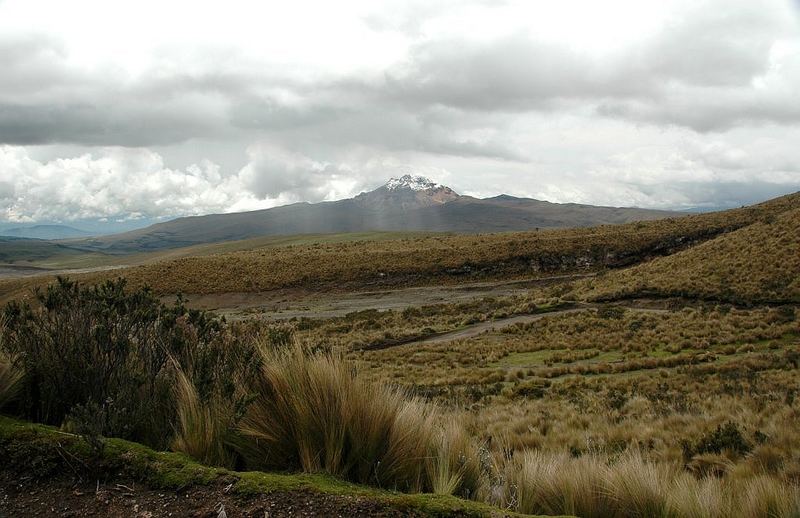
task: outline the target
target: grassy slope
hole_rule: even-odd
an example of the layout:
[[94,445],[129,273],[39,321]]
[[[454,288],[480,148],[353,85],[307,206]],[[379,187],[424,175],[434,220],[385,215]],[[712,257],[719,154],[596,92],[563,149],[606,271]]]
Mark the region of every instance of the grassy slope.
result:
[[[257,292],[282,288],[330,289],[335,288],[363,289],[379,286],[405,286],[447,281],[511,278],[534,275],[538,272],[565,272],[635,264],[656,256],[667,255],[717,236],[800,207],[800,194],[793,194],[747,208],[654,221],[576,229],[479,235],[444,235],[400,238],[395,234],[340,235],[325,243],[320,235],[308,244],[308,235],[289,238],[265,238],[263,247],[256,241],[200,246],[169,254],[193,254],[188,256],[161,255],[135,267],[78,276],[84,282],[96,282],[123,275],[135,286],[148,284],[159,294],[177,293],[206,294],[232,292]],[[44,285],[50,279],[40,278],[0,281],[0,301],[26,295],[32,287]]]
[[346,242],[362,240],[380,241],[405,238],[430,236],[435,234],[420,232],[365,232],[344,234],[306,234],[290,236],[267,236],[243,240],[197,245],[161,251],[126,254],[109,254],[81,249],[75,246],[76,240],[52,241],[32,240],[0,237],[0,263],[19,264],[56,269],[105,267],[106,266],[128,266],[192,256],[201,256],[276,247]]
[[590,286],[584,294],[588,299],[601,300],[641,296],[678,296],[743,303],[759,302],[800,303],[800,207],[779,214],[673,255],[665,257],[622,271],[614,272],[585,284]]
[[15,264],[41,266],[46,266],[54,261],[60,264],[70,264],[76,261],[94,261],[104,257],[104,254],[93,252],[86,252],[50,241],[34,239],[0,237],[0,264]]
[[486,505],[449,496],[425,494],[406,494],[375,489],[348,483],[323,475],[295,474],[280,474],[257,472],[239,472],[203,466],[180,454],[154,451],[141,445],[117,439],[108,439],[101,460],[93,459],[85,442],[75,435],[63,433],[52,427],[27,423],[0,416],[0,458],[4,459],[0,469],[18,470],[36,478],[45,478],[71,472],[84,466],[91,466],[107,476],[125,475],[140,481],[151,489],[183,489],[195,485],[209,485],[222,478],[228,483],[233,482],[233,491],[242,494],[252,494],[304,490],[319,493],[365,497],[403,510],[407,509],[433,516],[489,516],[500,513],[499,509]]

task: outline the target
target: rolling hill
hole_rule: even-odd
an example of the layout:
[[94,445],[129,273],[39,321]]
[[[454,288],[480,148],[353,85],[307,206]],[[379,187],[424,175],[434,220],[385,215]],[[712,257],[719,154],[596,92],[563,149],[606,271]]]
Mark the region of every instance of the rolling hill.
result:
[[667,257],[662,257],[629,269],[613,272],[588,284],[587,298],[594,300],[605,300],[644,297],[681,297],[723,301],[741,304],[762,303],[800,303],[800,193],[782,198],[789,202],[782,211],[766,215],[747,226]]
[[[616,225],[602,225],[596,227],[473,235],[377,234],[353,234],[331,235],[337,239],[280,238],[262,238],[141,254],[147,261],[128,268],[75,275],[77,279],[90,283],[124,275],[133,286],[150,285],[158,294],[181,293],[201,294],[263,291],[286,288],[323,289],[357,289],[490,279],[499,279],[609,269],[616,270],[691,249],[720,236],[730,235],[764,221],[776,220],[783,224],[783,215],[800,208],[800,194],[793,194],[749,207],[725,211]],[[46,277],[0,281],[0,299],[5,300],[25,295],[31,288],[49,282]],[[607,280],[597,279],[598,287]],[[610,280],[613,272],[605,274]]]
[[465,233],[519,231],[547,228],[583,227],[659,219],[679,215],[675,212],[628,208],[603,207],[575,204],[559,204],[504,195],[486,199],[460,195],[448,187],[436,184],[425,178],[406,175],[389,181],[377,189],[349,199],[312,204],[300,203],[252,212],[210,215],[180,218],[131,232],[69,242],[72,246],[118,254],[176,248],[200,244],[246,239],[258,236],[386,231],[416,231]]

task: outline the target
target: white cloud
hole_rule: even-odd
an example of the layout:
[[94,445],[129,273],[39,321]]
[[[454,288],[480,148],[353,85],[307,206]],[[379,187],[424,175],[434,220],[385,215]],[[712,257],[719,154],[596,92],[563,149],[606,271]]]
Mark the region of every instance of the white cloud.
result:
[[87,153],[76,157],[40,162],[31,158],[23,147],[0,146],[0,186],[5,186],[0,193],[3,203],[0,219],[17,222],[34,221],[64,221],[80,219],[117,218],[155,218],[267,207],[278,203],[280,199],[260,199],[244,189],[238,176],[223,177],[215,164],[205,161],[182,170],[166,168],[159,154],[143,149],[108,148],[94,154]]
[[149,218],[253,209],[297,201],[320,201],[347,197],[405,171],[421,172],[468,194],[493,195],[504,192],[561,201],[666,207],[706,204],[736,204],[798,188],[800,125],[800,23],[791,3],[777,0],[754,3],[744,0],[648,0],[536,2],[524,0],[369,1],[256,3],[234,0],[226,4],[151,0],[122,5],[101,1],[4,0],[0,6],[0,136],[0,168],[0,219]]
[[42,161],[34,160],[23,146],[0,146],[0,221],[20,222],[101,219],[161,218],[212,213],[256,210],[299,201],[321,201],[345,198],[377,186],[372,179],[380,175],[427,174],[443,180],[447,178],[447,171],[429,167],[416,167],[389,159],[371,160],[356,166],[320,162],[301,154],[288,151],[267,143],[250,145],[247,164],[234,174],[225,174],[217,164],[207,160],[179,169],[166,167],[160,154],[144,149],[106,148],[74,157]]

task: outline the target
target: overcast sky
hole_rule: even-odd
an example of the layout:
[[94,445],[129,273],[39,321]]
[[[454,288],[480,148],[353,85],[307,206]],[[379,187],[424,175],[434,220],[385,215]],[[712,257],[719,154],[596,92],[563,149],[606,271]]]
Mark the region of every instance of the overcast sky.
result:
[[503,193],[562,202],[667,208],[739,205],[800,189],[800,3],[791,0],[647,1],[431,1],[241,2],[0,0],[0,222],[144,219],[263,208],[298,201],[320,201],[348,197],[407,172],[425,175],[464,194],[487,196]]

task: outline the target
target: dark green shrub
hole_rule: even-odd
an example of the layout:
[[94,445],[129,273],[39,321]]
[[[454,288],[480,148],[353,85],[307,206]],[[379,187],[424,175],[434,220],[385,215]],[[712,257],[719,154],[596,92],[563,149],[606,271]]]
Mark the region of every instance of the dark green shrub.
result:
[[618,306],[603,306],[597,310],[598,317],[605,319],[621,319],[624,315],[626,310],[622,307]]
[[178,365],[190,376],[202,400],[221,395],[233,397],[236,379],[256,356],[244,340],[238,340],[217,320],[205,313],[187,309],[180,296],[173,306],[163,305],[147,288],[126,293],[124,280],[109,281],[99,286],[86,287],[60,277],[57,282],[36,293],[37,305],[11,303],[4,309],[5,325],[3,348],[20,359],[24,370],[17,410],[24,418],[60,426],[70,414],[79,427],[89,423],[93,433],[141,441],[156,447],[166,447],[174,429],[175,403],[172,390],[175,379],[174,366]]
[[714,431],[705,434],[698,440],[693,449],[693,454],[700,454],[711,453],[720,454],[723,450],[743,455],[751,451],[752,445],[747,441],[736,423],[730,421],[722,425],[718,425]]
[[547,390],[551,384],[549,380],[538,378],[532,378],[516,385],[513,389],[513,397],[520,398],[540,399],[545,395]]

